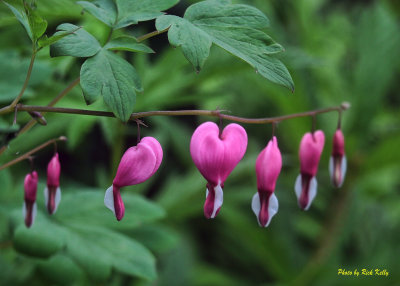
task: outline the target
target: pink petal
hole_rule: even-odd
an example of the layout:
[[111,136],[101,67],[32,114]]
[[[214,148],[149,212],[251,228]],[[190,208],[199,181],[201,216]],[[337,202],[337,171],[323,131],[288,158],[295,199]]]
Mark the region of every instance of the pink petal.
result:
[[309,132],[304,135],[302,139],[300,144],[299,155],[301,167],[301,174],[307,174],[311,176],[315,176],[317,172],[320,158],[324,146],[325,138],[324,133],[318,129],[313,135]]
[[211,218],[215,218],[217,214],[218,214],[223,203],[223,191],[220,185],[218,185],[214,187],[210,184],[207,184],[206,196],[206,200],[204,206],[204,213],[205,217],[209,219]]
[[139,143],[138,145],[130,148],[125,152],[122,158],[118,167],[117,173],[112,184],[120,188],[121,187],[133,185],[141,183],[145,181],[150,178],[156,168],[156,164],[157,160],[156,155],[152,148],[147,144]]
[[58,187],[59,185],[59,181],[61,169],[60,160],[59,162],[59,157],[58,153],[55,153],[48,165],[47,170],[47,186]]
[[332,155],[335,156],[344,156],[345,152],[344,145],[344,136],[341,130],[339,129],[337,129],[335,133],[333,138],[333,142]]
[[281,171],[282,165],[282,157],[280,151],[278,147],[277,138],[274,136],[269,142],[267,146],[262,151],[259,155],[256,161],[256,168],[257,182],[258,190],[261,191],[273,192],[275,189],[276,182]]
[[34,172],[27,174],[24,180],[24,198],[25,200],[36,201],[37,188],[38,180],[38,175],[36,171],[32,171]]
[[235,167],[243,157],[247,147],[247,135],[243,127],[237,124],[229,124],[223,131],[220,138],[219,135],[219,128],[214,122],[205,122],[196,129],[191,139],[190,150],[193,161],[206,180],[216,186],[219,184],[223,185],[224,182]]
[[151,175],[149,176],[152,176],[158,169],[161,164],[163,157],[163,151],[161,146],[159,142],[153,137],[145,137],[143,138],[142,138],[139,144],[146,144],[152,149],[155,154],[156,158],[156,161],[154,169]]

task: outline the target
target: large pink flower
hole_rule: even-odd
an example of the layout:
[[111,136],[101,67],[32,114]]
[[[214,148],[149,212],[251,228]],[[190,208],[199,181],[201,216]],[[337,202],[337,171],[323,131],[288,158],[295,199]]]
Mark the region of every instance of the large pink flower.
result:
[[46,206],[48,210],[49,214],[54,214],[56,211],[61,200],[61,191],[59,187],[60,184],[59,181],[61,171],[61,167],[58,153],[55,153],[48,165],[47,170],[47,186],[44,191],[45,201]]
[[237,124],[228,124],[220,134],[219,126],[212,122],[205,122],[196,129],[191,139],[190,147],[190,151],[193,161],[200,172],[207,181],[206,198],[204,206],[204,214],[206,218],[214,218],[218,213],[223,202],[223,192],[224,182],[235,167],[244,156],[247,146],[247,134],[243,127]]
[[269,142],[259,155],[256,161],[256,171],[258,192],[253,196],[252,203],[252,207],[253,211],[257,217],[260,226],[264,227],[268,226],[272,217],[278,212],[278,201],[274,193],[276,182],[280,173],[282,165],[282,157],[278,147],[277,138],[274,136]]
[[119,221],[123,218],[125,209],[120,193],[120,188],[127,186],[139,184],[150,178],[158,169],[161,163],[163,156],[162,148],[159,142],[153,137],[144,137],[137,146],[131,147],[124,153],[118,167],[117,173],[113,181],[113,185],[106,190],[104,201],[105,205],[114,213],[118,221]]
[[38,175],[36,171],[33,171],[33,172],[26,175],[24,182],[24,194],[23,215],[25,223],[25,224],[28,228],[31,227],[35,219],[37,210],[36,201],[37,188],[38,180]]
[[324,133],[320,130],[318,130],[313,133],[307,132],[303,137],[300,144],[299,154],[300,164],[301,165],[300,170],[301,174],[297,177],[295,185],[295,192],[297,196],[299,205],[303,210],[308,210],[317,193],[317,181],[315,177],[317,172],[321,154],[324,146],[325,138]]
[[342,131],[339,129],[337,129],[334,135],[333,140],[333,145],[332,154],[330,158],[329,165],[329,170],[332,183],[336,188],[340,188],[342,186],[346,173],[347,166],[347,162],[345,154],[344,143],[344,137]]

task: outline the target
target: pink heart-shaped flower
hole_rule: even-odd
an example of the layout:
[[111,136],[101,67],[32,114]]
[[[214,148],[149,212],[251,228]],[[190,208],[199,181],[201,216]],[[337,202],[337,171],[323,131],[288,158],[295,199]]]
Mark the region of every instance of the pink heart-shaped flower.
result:
[[247,146],[247,134],[243,127],[237,124],[228,124],[220,134],[219,126],[212,122],[205,122],[196,129],[191,139],[190,148],[190,152],[193,160],[196,166],[205,179],[208,181],[207,188],[206,201],[204,207],[204,213],[207,218],[214,218],[222,205],[223,199],[223,194],[222,190],[226,179],[245,154]]
[[161,163],[163,156],[162,148],[159,142],[153,137],[144,137],[137,146],[131,147],[126,151],[122,157],[115,177],[113,181],[113,185],[107,189],[104,200],[105,205],[115,214],[118,221],[122,219],[124,215],[124,210],[125,210],[122,198],[120,194],[120,188],[127,186],[139,184],[150,178],[158,169]]

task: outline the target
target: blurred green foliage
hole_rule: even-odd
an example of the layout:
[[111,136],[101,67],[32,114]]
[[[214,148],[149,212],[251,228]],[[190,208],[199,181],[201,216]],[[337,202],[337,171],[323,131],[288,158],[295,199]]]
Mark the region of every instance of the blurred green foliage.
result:
[[[271,24],[268,33],[286,49],[281,59],[288,67],[296,86],[294,94],[265,80],[246,64],[214,47],[201,72],[197,75],[178,49],[168,48],[165,34],[146,42],[157,54],[122,54],[134,65],[142,79],[144,92],[137,95],[135,111],[196,108],[230,110],[232,114],[248,117],[276,116],[350,102],[353,107],[344,113],[343,123],[349,167],[346,180],[341,190],[334,189],[329,183],[328,164],[332,137],[338,120],[335,113],[318,116],[317,127],[325,131],[327,140],[318,175],[319,192],[310,210],[303,213],[297,206],[293,185],[299,169],[297,156],[299,140],[311,127],[310,117],[281,122],[276,130],[284,164],[276,189],[280,209],[267,229],[260,229],[250,207],[252,195],[256,192],[255,159],[270,138],[271,126],[245,126],[249,137],[249,145],[245,157],[226,181],[224,204],[218,217],[211,221],[204,219],[202,208],[205,197],[205,181],[193,165],[189,153],[190,137],[196,125],[211,118],[150,117],[144,120],[149,127],[141,129],[142,136],[155,136],[164,148],[164,159],[159,171],[148,181],[140,185],[125,188],[122,195],[126,202],[127,216],[118,224],[102,203],[102,195],[111,183],[121,156],[126,148],[136,143],[136,124],[121,124],[117,119],[55,114],[46,114],[47,126],[37,126],[10,142],[8,149],[0,158],[3,163],[55,136],[66,135],[70,141],[58,145],[62,167],[61,184],[63,196],[58,213],[53,218],[46,215],[41,206],[34,228],[24,229],[20,212],[23,195],[23,178],[30,168],[26,161],[0,172],[0,285],[315,285],[399,285],[400,227],[400,140],[399,91],[400,61],[399,6],[387,1],[272,0],[234,1],[254,5],[269,17]],[[0,4],[0,102],[4,106],[17,95],[29,62],[30,41],[25,31],[5,5]],[[44,48],[38,54],[31,82],[23,100],[25,104],[45,105],[79,74],[81,61],[68,57],[49,59],[49,48]],[[104,43],[109,29],[89,14],[80,15],[81,7],[69,0],[37,0],[38,12],[47,20],[50,31],[66,21],[82,26]],[[99,102],[86,107],[80,87],[76,87],[56,106],[102,110],[107,108]],[[44,188],[46,164],[52,155],[51,147],[36,154],[35,165],[39,173],[38,205],[43,205],[40,190]],[[390,276],[338,276],[338,269],[386,269]],[[153,24],[143,23],[127,30],[135,37],[154,30]],[[10,132],[13,115],[0,118],[1,132]],[[172,12],[179,15],[192,1],[181,1]],[[18,113],[19,127],[29,120],[28,114]]]

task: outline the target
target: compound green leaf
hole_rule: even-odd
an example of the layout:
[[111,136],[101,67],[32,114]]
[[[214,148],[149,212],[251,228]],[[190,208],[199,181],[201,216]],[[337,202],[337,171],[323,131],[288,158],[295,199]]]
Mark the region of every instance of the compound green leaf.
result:
[[116,0],[117,5],[119,14],[117,22],[115,26],[116,29],[128,26],[134,24],[136,24],[141,21],[145,21],[153,19],[163,14],[161,11],[167,10],[180,1],[178,0]]
[[33,42],[33,37],[29,22],[28,16],[26,15],[25,11],[20,11],[16,8],[8,3],[3,1],[3,2],[13,13],[16,17],[17,19],[23,26],[27,32],[29,37]]
[[183,54],[198,72],[203,66],[205,61],[208,57],[210,48],[213,43],[217,45],[246,62],[256,69],[259,74],[273,82],[287,87],[294,91],[294,85],[291,77],[285,66],[277,59],[271,56],[284,50],[283,47],[275,42],[266,34],[261,29],[268,27],[269,21],[267,17],[260,11],[253,7],[245,5],[233,4],[226,0],[208,0],[193,5],[188,8],[183,18],[169,15],[163,15],[157,18],[156,23],[156,28],[160,31],[169,28],[168,33],[168,39],[172,45],[181,47]]
[[[82,28],[68,23],[64,23],[57,27],[58,32],[55,33],[54,36],[59,36],[63,35],[64,37],[55,43],[50,46],[50,54],[52,57],[63,56],[86,57],[90,57],[93,56],[100,51],[101,47],[98,41],[89,33]],[[69,33],[69,35],[65,36],[65,33]]]
[[154,51],[149,47],[144,44],[140,43],[137,42],[136,38],[127,36],[123,36],[125,37],[119,37],[112,40],[108,43],[106,44],[105,48],[109,50],[122,50],[132,52],[137,52],[154,53]]
[[76,2],[81,6],[87,11],[99,20],[111,27],[115,24],[117,16],[117,9],[113,0],[96,0],[92,2],[84,1],[80,1]]
[[140,79],[134,67],[126,61],[117,55],[109,51],[103,49],[95,56],[86,60],[81,69],[81,84],[86,102],[89,104],[95,101],[99,95],[103,96],[104,101],[116,116],[125,122],[129,119],[136,101],[136,95],[135,91],[142,91]]

